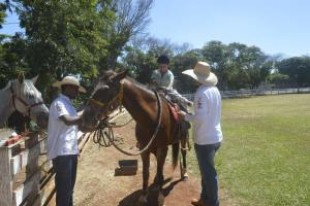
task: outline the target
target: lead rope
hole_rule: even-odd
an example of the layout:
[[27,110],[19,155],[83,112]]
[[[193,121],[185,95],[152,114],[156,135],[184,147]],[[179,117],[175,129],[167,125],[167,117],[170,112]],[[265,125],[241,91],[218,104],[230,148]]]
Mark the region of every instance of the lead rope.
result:
[[[157,101],[158,108],[157,115],[157,125],[154,132],[152,137],[148,144],[142,149],[135,153],[130,152],[126,151],[121,148],[114,142],[115,140],[113,129],[113,125],[112,127],[109,123],[104,122],[103,125],[99,125],[101,126],[101,128],[95,131],[94,137],[96,137],[94,141],[96,144],[96,142],[103,146],[107,146],[105,147],[112,145],[120,152],[129,156],[136,156],[140,155],[148,149],[153,142],[159,130],[162,117],[162,103],[160,98],[157,92],[155,91],[154,91]],[[102,129],[100,129],[104,126],[108,127],[108,131],[102,132]],[[108,144],[105,140],[104,135],[106,136],[109,141]]]

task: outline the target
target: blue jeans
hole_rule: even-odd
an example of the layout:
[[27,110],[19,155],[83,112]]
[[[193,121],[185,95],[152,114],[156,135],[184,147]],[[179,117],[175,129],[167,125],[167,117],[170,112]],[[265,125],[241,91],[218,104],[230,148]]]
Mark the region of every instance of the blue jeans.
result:
[[66,156],[59,156],[52,160],[55,173],[56,199],[56,205],[59,206],[72,206],[73,204],[73,191],[76,179],[77,167],[77,155],[68,155]]
[[216,151],[220,148],[220,143],[215,143],[217,144],[200,145],[196,144],[194,145],[196,154],[201,175],[201,185],[202,189],[200,197],[201,201],[202,200],[206,203],[211,206],[218,206],[219,204],[218,193],[218,180],[214,162],[215,156]]

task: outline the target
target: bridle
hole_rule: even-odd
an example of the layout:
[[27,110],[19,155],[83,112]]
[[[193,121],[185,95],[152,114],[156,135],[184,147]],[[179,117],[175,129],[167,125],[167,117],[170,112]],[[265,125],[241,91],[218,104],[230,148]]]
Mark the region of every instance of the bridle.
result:
[[38,102],[33,104],[29,104],[23,99],[18,96],[14,93],[13,87],[11,84],[10,89],[12,97],[12,102],[14,109],[18,110],[17,109],[16,104],[16,100],[17,100],[23,104],[27,109],[27,112],[26,114],[29,118],[30,116],[31,109],[37,106],[44,104],[44,102]]
[[114,110],[118,107],[121,106],[123,99],[123,84],[120,84],[120,88],[117,95],[111,100],[109,102],[105,103],[103,103],[99,101],[94,99],[95,98],[91,98],[87,101],[89,102],[105,111],[109,111],[110,112]]
[[[157,91],[154,90],[154,91],[156,98],[158,107],[156,120],[157,124],[154,130],[152,137],[151,137],[149,142],[143,147],[145,148],[140,148],[140,150],[136,152],[132,152],[126,151],[120,147],[114,142],[115,138],[114,135],[113,128],[119,127],[123,127],[121,126],[117,126],[106,121],[101,122],[93,134],[93,139],[94,143],[98,143],[99,145],[107,147],[111,145],[113,145],[117,150],[126,155],[131,156],[135,156],[140,155],[149,149],[149,148],[154,141],[157,136],[158,133],[161,125],[162,115],[162,102]],[[108,131],[103,132],[102,130],[105,128],[109,129],[108,130]],[[104,140],[106,136],[107,140]]]
[[[139,151],[135,153],[132,153],[124,150],[117,145],[114,141],[114,135],[113,128],[115,128],[116,127],[112,124],[111,124],[106,121],[101,121],[101,125],[100,123],[97,128],[93,134],[93,139],[95,143],[98,143],[103,146],[108,146],[112,145],[119,151],[126,155],[133,156],[141,155],[144,152],[149,149],[150,146],[153,142],[157,135],[160,128],[162,117],[162,102],[157,91],[154,90],[154,91],[156,98],[158,107],[157,114],[157,118],[156,120],[157,124],[154,130],[154,132],[150,140],[147,145]],[[103,109],[111,109],[108,111],[112,111],[122,104],[123,98],[123,84],[121,84],[118,94],[110,101],[106,103],[103,103],[99,101],[92,98],[89,99],[89,103],[91,103]],[[108,128],[108,132],[102,132],[102,130],[106,127]],[[108,142],[104,139],[106,135]],[[114,108],[114,104],[118,104],[115,106]],[[104,144],[100,143],[103,142]]]

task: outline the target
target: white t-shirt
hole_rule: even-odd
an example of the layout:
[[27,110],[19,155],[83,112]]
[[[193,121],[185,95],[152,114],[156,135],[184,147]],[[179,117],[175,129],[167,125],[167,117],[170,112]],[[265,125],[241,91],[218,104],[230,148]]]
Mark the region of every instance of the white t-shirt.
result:
[[217,143],[222,141],[222,134],[220,122],[221,116],[221,96],[219,90],[214,86],[209,86],[201,85],[197,90],[195,94],[194,103],[194,114],[185,114],[185,120],[190,121],[194,123],[193,135],[195,143],[200,145],[213,144]]
[[77,135],[78,129],[76,125],[67,126],[64,122],[59,118],[64,115],[76,116],[77,114],[76,110],[72,104],[71,100],[67,96],[60,94],[58,98],[53,101],[50,107],[49,113],[48,132],[48,140],[47,145],[48,159],[50,160],[55,158],[58,156],[79,154],[77,139]]
[[158,86],[161,87],[165,88],[169,90],[173,89],[174,77],[173,73],[169,70],[163,74],[157,69],[153,71],[151,78],[154,82],[155,81]]

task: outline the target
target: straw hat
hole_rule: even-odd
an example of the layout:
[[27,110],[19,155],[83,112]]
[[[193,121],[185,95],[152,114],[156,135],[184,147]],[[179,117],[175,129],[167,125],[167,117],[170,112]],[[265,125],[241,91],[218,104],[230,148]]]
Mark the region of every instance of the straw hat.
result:
[[209,64],[205,62],[200,61],[195,65],[194,69],[191,69],[183,71],[182,73],[191,77],[195,80],[199,82],[204,85],[210,86],[214,86],[217,84],[218,80],[215,74],[210,71],[210,66]]
[[73,76],[68,76],[64,77],[61,81],[57,81],[51,86],[61,88],[62,85],[73,85],[79,87],[79,92],[86,93],[86,89],[80,85],[80,84],[77,78]]

